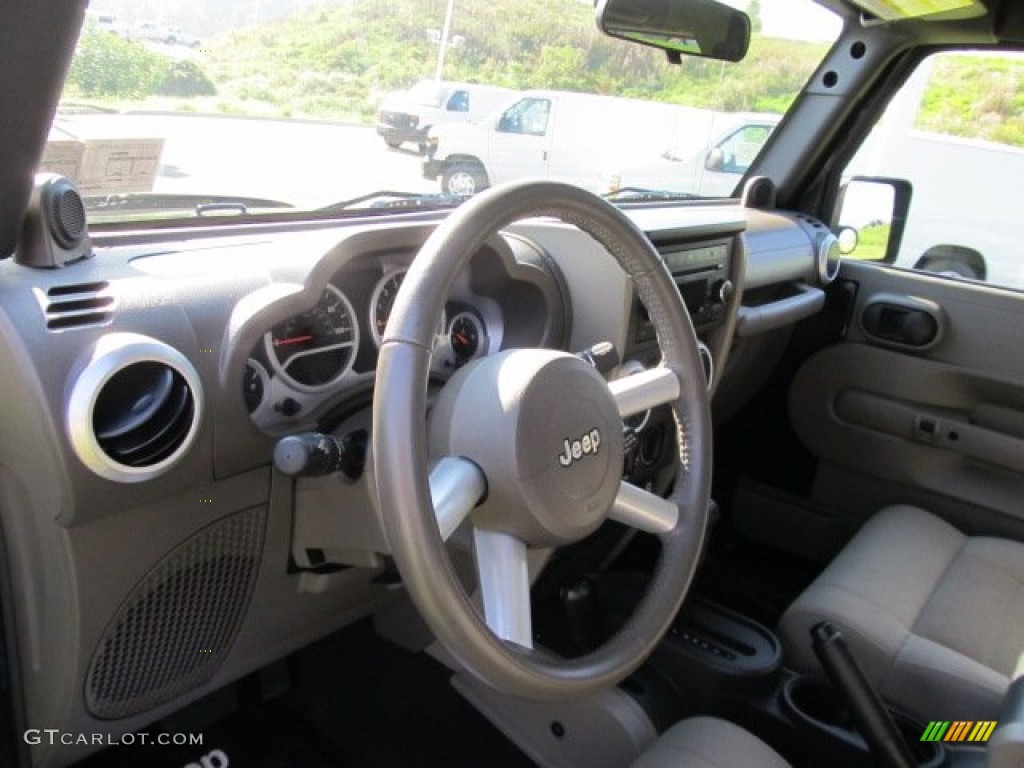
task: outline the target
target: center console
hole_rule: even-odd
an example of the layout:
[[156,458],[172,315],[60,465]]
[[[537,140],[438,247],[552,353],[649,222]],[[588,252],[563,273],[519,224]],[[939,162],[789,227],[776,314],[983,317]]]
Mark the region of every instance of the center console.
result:
[[[699,599],[691,599],[650,661],[674,683],[690,714],[713,714],[744,726],[778,748],[796,766],[833,766],[837,768],[863,768],[886,764],[878,762],[840,691],[825,680],[785,670],[779,641],[772,631],[751,619],[719,605]],[[931,768],[984,766],[983,751],[962,750],[953,755],[942,743],[920,741],[926,725],[896,712],[891,715],[909,749],[909,765]]]
[[[828,766],[838,768],[867,768],[886,763],[878,762],[840,691],[822,678],[799,674],[785,668],[779,640],[771,630],[751,618],[699,597],[689,599],[647,665],[647,682],[656,677],[667,681],[676,698],[675,719],[697,715],[710,715],[727,719],[749,730],[773,746],[797,768],[804,766]],[[931,768],[980,768],[985,765],[985,750],[970,746],[949,748],[941,742],[921,741],[926,725],[896,712],[891,715],[910,751],[910,765]],[[599,585],[602,603],[623,621],[642,583],[628,581]],[[654,722],[665,725],[664,711],[651,715]]]
[[[831,766],[874,766],[866,741],[857,728],[840,692],[828,683],[815,677],[789,673],[780,687],[778,698],[779,715],[791,722],[803,743],[800,751],[809,754],[828,754]],[[926,725],[894,711],[893,720],[910,749],[913,765],[925,768],[938,768],[953,765],[950,754],[941,742],[920,741]],[[954,765],[963,766],[965,761],[957,760]]]

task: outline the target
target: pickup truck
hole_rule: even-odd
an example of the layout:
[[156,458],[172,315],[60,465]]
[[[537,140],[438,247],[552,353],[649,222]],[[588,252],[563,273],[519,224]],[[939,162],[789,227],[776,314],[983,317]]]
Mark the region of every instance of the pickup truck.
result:
[[200,41],[196,36],[188,34],[180,26],[168,26],[149,21],[145,21],[136,25],[132,31],[132,36],[137,39],[166,44],[191,47],[197,47]]
[[607,167],[602,193],[616,193],[623,189],[654,190],[693,194],[708,197],[718,197],[730,194],[758,154],[779,122],[779,115],[749,113],[729,114],[710,113],[703,118],[697,117],[686,131],[688,141],[674,144],[656,157]]
[[383,99],[378,110],[376,131],[390,149],[398,148],[404,143],[414,143],[422,154],[427,150],[427,138],[432,128],[439,125],[475,122],[485,117],[515,92],[510,89],[479,84],[424,80],[408,89],[387,94]]

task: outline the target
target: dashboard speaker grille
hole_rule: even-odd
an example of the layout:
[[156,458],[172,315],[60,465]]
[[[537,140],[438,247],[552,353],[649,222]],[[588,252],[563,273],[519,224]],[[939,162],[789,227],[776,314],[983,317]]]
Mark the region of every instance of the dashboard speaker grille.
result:
[[36,175],[31,197],[24,217],[15,255],[16,262],[29,267],[50,269],[63,267],[68,264],[91,256],[93,252],[88,231],[87,214],[83,200],[72,181],[65,177],[50,173],[41,173]]
[[125,718],[160,706],[210,680],[222,664],[239,630],[257,575],[265,528],[265,508],[259,507],[235,514],[205,528],[175,549],[138,584],[114,617],[99,643],[86,678],[85,695],[87,710],[97,718],[109,720]]
[[86,211],[81,197],[75,188],[69,184],[64,186],[55,186],[50,202],[50,226],[54,239],[64,248],[71,248],[76,246],[87,236],[86,217]]

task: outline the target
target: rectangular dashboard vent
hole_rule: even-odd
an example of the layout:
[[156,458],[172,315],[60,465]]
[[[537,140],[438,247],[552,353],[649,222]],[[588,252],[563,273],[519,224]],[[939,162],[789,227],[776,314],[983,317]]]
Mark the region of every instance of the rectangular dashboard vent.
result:
[[100,326],[111,322],[116,302],[115,298],[109,291],[109,283],[105,281],[51,287],[46,293],[47,301],[44,307],[47,329],[51,331],[62,331],[76,328]]

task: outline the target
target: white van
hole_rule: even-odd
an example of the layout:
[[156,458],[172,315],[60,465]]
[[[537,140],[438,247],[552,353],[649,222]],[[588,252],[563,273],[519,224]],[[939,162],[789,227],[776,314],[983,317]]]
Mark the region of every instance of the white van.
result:
[[607,163],[627,146],[670,146],[675,135],[707,111],[662,103],[559,91],[531,90],[524,93],[484,120],[476,124],[440,126],[431,131],[428,140],[428,158],[422,169],[427,179],[441,179],[442,192],[457,195],[472,194],[493,184],[524,177],[549,178],[570,182],[596,191],[600,188]]
[[731,194],[781,119],[779,115],[763,113],[709,113],[701,119],[695,119],[688,130],[661,153],[634,162],[606,165],[603,182],[599,191],[606,194],[631,190],[685,193],[711,197],[726,197]]
[[463,123],[483,118],[515,94],[513,90],[495,86],[428,80],[418,83],[407,90],[392,93],[385,97],[378,112],[377,131],[389,148],[396,148],[405,142],[415,143],[422,153],[425,149],[428,132],[434,126],[447,123]]

